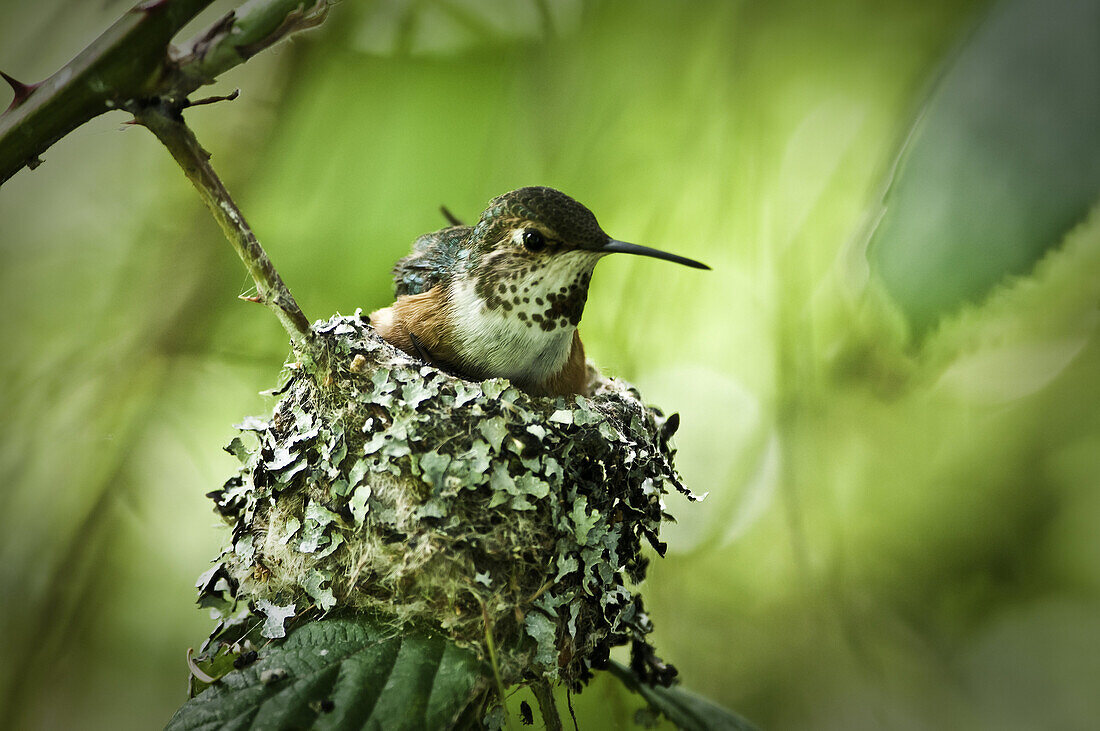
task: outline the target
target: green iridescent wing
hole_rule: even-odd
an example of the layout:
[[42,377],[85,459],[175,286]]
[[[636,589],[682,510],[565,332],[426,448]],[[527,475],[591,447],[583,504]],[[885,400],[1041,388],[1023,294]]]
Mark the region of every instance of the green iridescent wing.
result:
[[420,236],[414,244],[412,253],[398,261],[393,268],[393,277],[396,296],[422,294],[446,279],[462,262],[467,252],[465,246],[472,229],[468,226],[453,226],[436,232]]

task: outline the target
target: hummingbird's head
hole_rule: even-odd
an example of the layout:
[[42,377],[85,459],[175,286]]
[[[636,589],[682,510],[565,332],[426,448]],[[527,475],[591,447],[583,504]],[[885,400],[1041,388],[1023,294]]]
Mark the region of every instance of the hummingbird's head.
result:
[[600,259],[610,253],[630,253],[663,259],[702,269],[710,268],[700,262],[646,247],[615,240],[605,233],[590,210],[568,195],[547,187],[523,187],[493,199],[472,231],[469,275],[475,279],[476,292],[488,308],[512,314],[528,326],[549,332],[561,327],[576,326],[580,321],[593,268]]

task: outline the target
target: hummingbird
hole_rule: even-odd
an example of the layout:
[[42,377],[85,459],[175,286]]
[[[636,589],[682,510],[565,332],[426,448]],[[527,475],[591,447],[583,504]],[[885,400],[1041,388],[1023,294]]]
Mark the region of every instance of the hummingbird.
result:
[[396,302],[369,315],[370,322],[380,336],[398,348],[455,375],[476,380],[501,376],[529,394],[540,396],[587,394],[589,379],[584,348],[577,330],[585,305],[593,269],[599,260],[610,253],[627,253],[657,258],[701,269],[710,269],[703,263],[663,251],[614,239],[604,232],[591,210],[566,194],[548,187],[523,187],[492,199],[474,226],[463,225],[444,208],[443,212],[453,225],[417,238],[411,254],[399,260],[393,269]]

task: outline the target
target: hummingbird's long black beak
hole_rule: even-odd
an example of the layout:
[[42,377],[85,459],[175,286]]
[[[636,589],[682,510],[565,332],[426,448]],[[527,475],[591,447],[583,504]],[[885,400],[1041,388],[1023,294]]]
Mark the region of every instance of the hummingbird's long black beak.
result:
[[677,263],[699,269],[710,270],[709,266],[698,261],[652,248],[612,239],[596,250],[602,253],[626,253],[651,257]]

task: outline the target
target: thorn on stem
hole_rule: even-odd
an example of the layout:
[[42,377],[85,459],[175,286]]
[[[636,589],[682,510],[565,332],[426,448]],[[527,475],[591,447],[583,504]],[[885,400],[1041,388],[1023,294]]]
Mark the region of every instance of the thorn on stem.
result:
[[23,103],[40,84],[25,84],[17,80],[5,72],[0,71],[0,75],[8,84],[13,89],[14,97],[6,111],[9,111]]
[[43,159],[36,154],[26,161],[26,166],[29,170],[33,170],[40,166],[43,162]]
[[239,295],[238,299],[249,302],[262,304],[264,301],[262,297],[258,295]]
[[238,98],[240,94],[240,89],[236,89],[231,93],[227,95],[213,96],[194,101],[188,100],[184,100],[180,108],[185,108],[216,103],[224,101],[232,101]]

